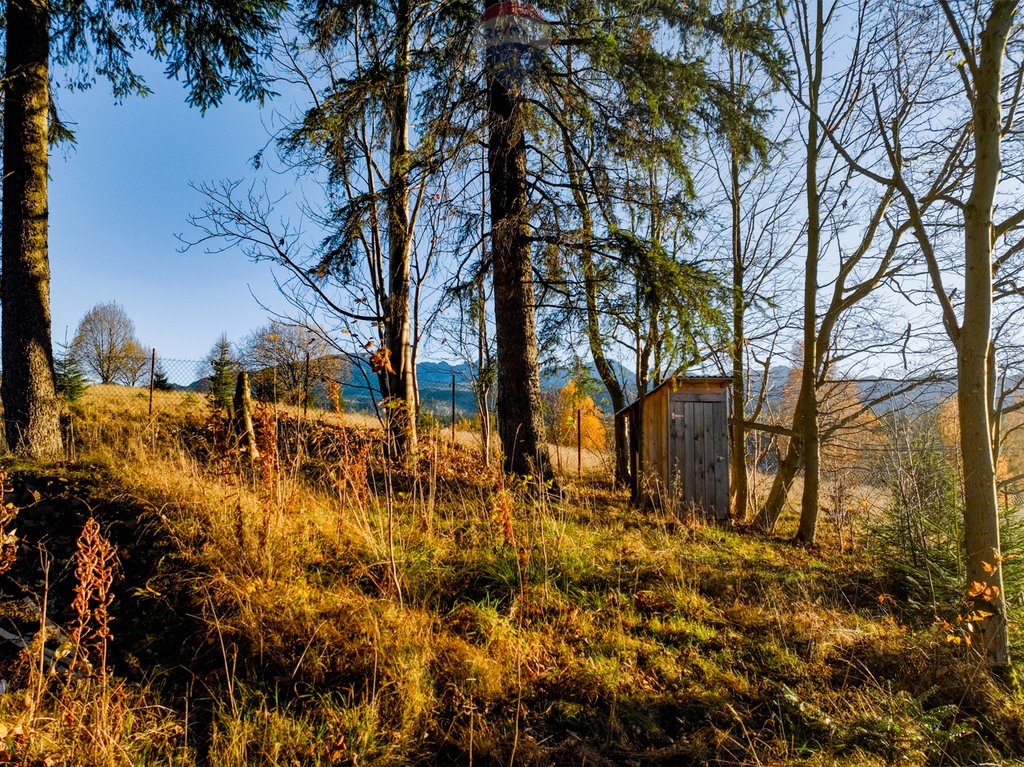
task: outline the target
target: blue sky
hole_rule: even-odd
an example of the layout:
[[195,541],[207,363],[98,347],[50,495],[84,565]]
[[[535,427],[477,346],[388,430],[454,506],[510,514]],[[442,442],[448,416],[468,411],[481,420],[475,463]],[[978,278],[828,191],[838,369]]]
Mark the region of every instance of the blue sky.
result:
[[249,158],[267,141],[266,110],[231,99],[204,115],[188,106],[182,84],[165,79],[156,63],[143,61],[138,64],[154,94],[116,104],[102,82],[89,91],[57,94],[61,112],[77,133],[75,147],[58,147],[51,153],[50,216],[51,303],[54,341],[60,343],[72,336],[80,318],[95,303],[114,300],[122,304],[135,323],[139,340],[165,358],[196,359],[204,356],[222,331],[235,341],[266,322],[267,315],[250,293],[272,307],[284,308],[266,265],[251,265],[240,252],[207,255],[198,247],[182,254],[176,234],[196,236],[187,219],[201,208],[203,198],[188,185],[193,182],[254,177]]

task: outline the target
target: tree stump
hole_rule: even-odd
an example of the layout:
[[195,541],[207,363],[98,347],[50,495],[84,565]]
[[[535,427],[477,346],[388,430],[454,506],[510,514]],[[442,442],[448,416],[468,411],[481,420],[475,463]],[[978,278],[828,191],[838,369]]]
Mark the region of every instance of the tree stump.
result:
[[249,379],[247,372],[243,371],[238,374],[235,389],[233,407],[232,427],[239,449],[254,462],[260,458],[253,424],[251,390]]

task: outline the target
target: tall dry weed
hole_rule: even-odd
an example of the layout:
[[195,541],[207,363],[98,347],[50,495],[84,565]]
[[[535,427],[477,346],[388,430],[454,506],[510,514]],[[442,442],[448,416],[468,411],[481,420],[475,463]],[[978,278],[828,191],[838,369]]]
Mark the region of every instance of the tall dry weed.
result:
[[369,499],[371,490],[368,481],[372,444],[365,435],[359,435],[348,429],[340,429],[337,436],[341,452],[336,479],[336,485],[343,506],[352,505],[364,507]]
[[280,461],[278,449],[278,421],[275,411],[261,403],[256,409],[253,419],[259,457],[256,462],[256,476],[257,488],[260,499],[261,515],[258,536],[258,546],[261,553],[265,553],[270,533],[271,519],[279,504],[280,488]]
[[96,653],[101,674],[105,679],[108,641],[112,638],[109,609],[114,599],[112,588],[117,566],[117,550],[102,534],[99,524],[94,517],[90,517],[86,522],[79,537],[74,558],[75,564],[75,585],[72,606],[75,617],[72,632],[75,659],[88,660],[90,655]]

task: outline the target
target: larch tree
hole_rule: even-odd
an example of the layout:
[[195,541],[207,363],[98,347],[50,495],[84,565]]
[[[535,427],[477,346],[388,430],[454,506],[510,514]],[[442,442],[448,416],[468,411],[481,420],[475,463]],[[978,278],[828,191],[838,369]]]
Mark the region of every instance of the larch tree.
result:
[[277,149],[287,171],[317,176],[322,197],[307,194],[302,202],[305,222],[320,238],[313,243],[296,224],[273,221],[274,203],[251,191],[243,199],[234,183],[202,186],[209,204],[192,222],[203,232],[203,241],[219,240],[241,247],[251,259],[280,265],[290,275],[283,291],[301,316],[300,324],[316,324],[348,358],[367,357],[383,401],[378,411],[387,428],[389,451],[403,460],[416,456],[418,393],[415,365],[419,338],[418,303],[425,270],[418,242],[424,212],[433,204],[435,176],[467,140],[450,119],[459,102],[466,60],[472,52],[478,15],[465,3],[448,0],[436,4],[422,0],[376,0],[372,2],[298,3],[293,35],[275,47],[276,77],[307,99],[296,118],[288,118],[277,134]]
[[190,103],[204,109],[220,102],[232,89],[243,99],[259,99],[266,95],[259,65],[261,43],[273,29],[284,0],[236,0],[214,3],[207,0],[187,0],[174,4],[119,1],[104,3],[51,3],[46,0],[11,0],[6,4],[4,62],[3,183],[0,301],[3,308],[1,336],[3,378],[0,387],[8,448],[18,454],[47,460],[60,456],[63,450],[55,388],[49,304],[48,211],[47,183],[49,143],[68,132],[54,119],[51,66],[66,67],[78,86],[88,86],[97,76],[110,80],[116,97],[147,91],[144,81],[131,69],[131,51],[144,50],[166,63],[167,73],[187,82]]

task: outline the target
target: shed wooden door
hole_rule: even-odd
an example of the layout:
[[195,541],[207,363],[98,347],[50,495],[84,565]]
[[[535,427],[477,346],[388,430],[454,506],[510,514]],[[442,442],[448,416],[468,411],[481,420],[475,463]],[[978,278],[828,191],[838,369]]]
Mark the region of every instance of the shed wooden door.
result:
[[701,506],[706,514],[717,519],[727,519],[729,510],[729,472],[727,418],[727,407],[724,393],[679,393],[671,395],[670,404],[670,474],[673,498],[683,506]]

